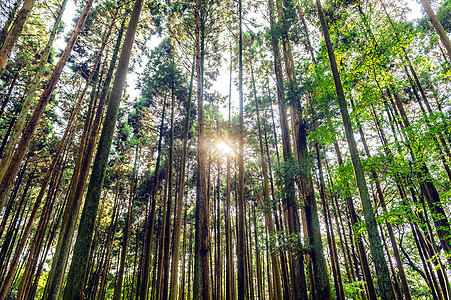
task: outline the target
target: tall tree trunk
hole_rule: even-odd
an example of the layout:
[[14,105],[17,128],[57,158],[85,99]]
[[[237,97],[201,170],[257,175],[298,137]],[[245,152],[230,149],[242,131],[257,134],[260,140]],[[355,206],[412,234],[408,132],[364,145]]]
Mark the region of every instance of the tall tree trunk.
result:
[[420,0],[421,3],[426,12],[429,17],[431,22],[437,33],[447,52],[450,59],[451,59],[451,43],[443,27],[430,5],[430,4],[429,0]]
[[[260,155],[261,162],[262,166],[263,182],[263,202],[261,205],[264,211],[265,217],[265,222],[267,226],[268,231],[271,236],[275,231],[274,227],[274,223],[271,214],[271,208],[274,206],[270,204],[271,202],[269,195],[268,165],[268,162],[265,156],[264,152],[260,122],[259,104],[257,96],[253,71],[252,64],[251,65],[251,69],[252,83],[257,115],[257,123],[259,135]],[[280,276],[280,272],[278,259],[276,251],[271,251],[271,264],[273,273],[272,276],[274,292],[273,294],[274,300],[281,300],[282,296]],[[270,291],[272,289],[269,287]]]
[[[221,236],[221,189],[220,185],[221,165],[221,161],[220,156],[217,156],[217,179],[215,193],[216,200],[217,204],[216,215],[216,223],[215,240],[216,244],[215,255],[215,262],[216,268],[215,267],[216,288],[216,299],[222,299],[222,269]],[[220,133],[219,128],[220,128],[219,117],[219,98],[218,100],[216,110],[216,137],[219,141],[220,137]]]
[[113,298],[115,300],[121,299],[122,285],[123,281],[123,277],[125,269],[125,263],[127,252],[128,245],[131,231],[132,221],[133,201],[135,192],[136,178],[136,171],[138,163],[139,149],[140,148],[136,147],[135,152],[135,160],[132,175],[130,187],[129,199],[125,221],[125,224],[123,232],[123,238],[121,250],[121,255],[119,264],[119,268],[114,291]]
[[[193,84],[195,61],[193,60],[189,90],[187,110],[185,120],[183,136],[183,146],[181,160],[181,165],[179,186],[178,195],[178,205],[176,215],[174,222],[174,233],[173,248],[171,272],[170,296],[170,300],[175,300],[177,295],[178,277],[178,268],[180,240],[181,224],[181,218],[184,205],[184,200],[185,182],[187,147],[188,139],[188,135],[190,127],[191,100],[192,96]],[[182,264],[182,265],[184,269],[184,264]]]
[[2,75],[7,63],[13,48],[15,47],[16,43],[20,36],[26,21],[29,15],[35,4],[36,0],[25,0],[22,4],[22,6],[14,20],[9,31],[8,32],[2,45],[0,49],[0,75]]
[[[171,94],[171,122],[170,124],[171,128],[169,145],[168,164],[169,164],[167,181],[168,179],[168,188],[166,206],[166,223],[164,227],[164,238],[163,247],[164,253],[163,257],[162,266],[164,271],[162,296],[160,299],[167,300],[169,295],[169,284],[170,262],[170,244],[171,222],[173,194],[173,168],[174,128],[175,95],[174,73],[172,73]],[[172,68],[174,68],[174,58],[172,58]],[[171,70],[174,72],[174,69]]]
[[[231,206],[230,197],[231,192],[230,187],[230,156],[231,155],[227,154],[226,169],[226,190],[225,219],[224,217],[225,225],[226,251],[226,300],[235,300],[236,296],[235,289],[234,262],[232,252],[232,234],[231,223],[230,204]],[[232,77],[232,50],[231,53],[230,71],[229,80],[229,92],[228,115],[227,136],[229,143],[231,136],[230,128],[231,122],[231,99]]]
[[8,14],[8,16],[7,20],[3,23],[3,27],[1,31],[0,32],[0,47],[2,46],[10,28],[10,27],[16,16],[15,17],[17,10],[22,2],[21,0],[16,0],[13,7],[11,9]]
[[34,112],[30,118],[20,140],[16,150],[6,171],[1,170],[0,177],[0,208],[4,205],[4,201],[9,193],[12,182],[16,176],[29,145],[36,129],[58,81],[64,66],[67,61],[85,21],[92,4],[93,0],[88,0],[86,3],[84,8],[72,33],[64,51],[53,72],[51,77],[42,94]]
[[148,231],[146,235],[145,240],[143,247],[143,253],[144,259],[143,264],[143,268],[141,276],[138,276],[138,280],[139,284],[137,288],[140,300],[147,300],[150,281],[151,262],[152,254],[152,246],[154,231],[156,211],[157,192],[159,184],[160,165],[164,125],[165,114],[166,104],[166,96],[163,105],[163,109],[161,121],[160,126],[159,139],[157,149],[157,156],[154,176],[153,189],[152,194],[150,198],[151,203],[150,212],[148,216],[145,221],[147,225],[147,229]]
[[[388,232],[396,262],[400,277],[405,299],[409,300],[411,299],[411,295],[404,268],[400,255],[394,232],[391,223],[387,221],[386,224]],[[377,173],[373,170],[371,170],[371,175],[375,182],[377,194],[381,205],[384,211],[384,213],[388,215],[385,199],[379,179]],[[371,156],[363,130],[359,120],[358,121],[359,133],[364,146],[365,152],[368,157],[371,158]],[[351,97],[351,104],[355,110],[353,101]]]
[[196,239],[196,254],[199,268],[195,270],[195,274],[198,273],[197,278],[199,278],[199,285],[195,286],[194,297],[204,300],[211,299],[210,271],[209,268],[210,246],[210,209],[209,200],[207,196],[206,174],[207,146],[203,110],[203,85],[204,53],[205,30],[204,17],[204,0],[196,0],[194,13],[195,21],[196,56],[197,89],[198,111],[198,171],[197,194],[198,207],[196,214],[196,229],[198,237]]
[[100,196],[103,183],[114,131],[123,90],[135,34],[143,3],[143,0],[136,0],[130,19],[118,65],[118,66],[110,97],[96,156],[94,162],[85,202],[78,231],[77,239],[74,246],[74,252],[72,262],[68,273],[66,286],[63,296],[64,299],[83,299],[83,285],[89,253],[85,250],[90,248],[94,227],[94,223],[97,213]]
[[[67,138],[71,135],[74,122],[77,115],[80,109],[84,96],[100,62],[101,57],[114,23],[112,23],[106,36],[105,37],[96,59],[92,70],[86,83],[85,87],[73,109],[70,117],[66,126],[66,128],[57,150],[53,158],[52,163],[45,175],[40,191],[35,202],[39,206],[43,198],[53,173],[57,170],[62,161],[62,155],[64,151]],[[24,273],[21,277],[26,279],[33,260],[38,258],[31,255],[27,261]],[[41,228],[37,232],[45,232],[44,222],[46,222],[46,218],[41,218],[37,228]],[[31,228],[26,227],[24,231],[23,239],[27,239]],[[33,246],[37,246],[37,239],[39,239],[39,235],[35,235],[35,239],[33,239],[32,249],[34,252]],[[49,210],[50,200],[45,202],[43,210]],[[33,211],[29,218],[34,221],[37,211]],[[21,254],[23,249],[17,249],[19,255]],[[46,199],[51,200],[51,197]],[[37,255],[37,252],[32,254]],[[21,297],[19,292],[19,299]],[[26,280],[23,281],[25,284]]]
[[384,300],[394,299],[395,297],[390,280],[390,275],[378,231],[377,224],[371,201],[358,152],[346,103],[344,93],[339,74],[327,26],[321,6],[320,0],[316,0],[316,4],[324,37],[325,39],[330,63],[332,71],[340,109],[344,125],[356,179],[363,208],[365,219],[366,228],[369,236],[370,248],[375,266],[381,298]]
[[[284,161],[287,167],[292,166],[293,154],[291,147],[286,109],[284,102],[285,98],[283,86],[282,68],[279,53],[277,37],[273,34],[271,40],[275,62],[274,66],[276,75],[278,96],[280,123],[281,123],[282,141],[282,145]],[[286,208],[290,220],[288,229],[290,234],[298,234],[300,231],[300,227],[298,214],[296,208],[295,181],[290,171],[284,173],[284,200],[286,204]],[[303,259],[303,255],[301,251],[296,251],[296,253],[291,253],[296,257],[292,262],[292,275],[291,273],[294,297],[296,299],[307,299],[307,292],[305,278]],[[272,0],[268,1],[269,7],[271,27],[275,26],[274,7]],[[286,292],[284,297],[289,297]]]
[[335,283],[335,287],[336,295],[337,299],[345,299],[343,284],[341,276],[339,261],[335,242],[335,238],[331,221],[329,210],[329,205],[326,193],[326,189],[325,184],[322,167],[321,157],[320,155],[319,144],[315,141],[315,147],[317,159],[319,178],[320,192],[320,196],[322,200],[323,211],[325,220],[326,230],[331,262],[331,266]]
[[243,88],[243,73],[242,50],[243,49],[242,42],[242,1],[239,0],[239,55],[239,123],[239,131],[238,136],[239,140],[238,163],[239,167],[238,192],[238,199],[237,216],[238,220],[237,227],[237,261],[238,283],[238,300],[244,300],[248,292],[247,282],[246,261],[245,216],[244,179],[244,122],[243,115],[244,117]]
[[[57,245],[51,269],[48,277],[44,295],[45,299],[49,298],[55,300],[59,298],[60,291],[73,238],[84,191],[99,132],[109,84],[111,80],[120,43],[121,37],[121,31],[120,31],[112,59],[99,101],[97,109],[94,116],[94,105],[96,94],[95,88],[91,93],[90,107],[88,109],[88,116],[85,122],[74,170],[72,176],[61,227]],[[98,75],[94,81],[98,81]]]
[[62,2],[45,48],[41,56],[42,57],[37,70],[30,84],[27,85],[27,91],[24,98],[21,109],[11,133],[11,137],[10,138],[5,146],[0,165],[0,179],[8,166],[17,141],[26,123],[26,119],[28,115],[28,112],[32,103],[36,92],[40,83],[41,78],[44,73],[46,64],[47,64],[53,43],[56,37],[66,5],[68,0],[64,0]]

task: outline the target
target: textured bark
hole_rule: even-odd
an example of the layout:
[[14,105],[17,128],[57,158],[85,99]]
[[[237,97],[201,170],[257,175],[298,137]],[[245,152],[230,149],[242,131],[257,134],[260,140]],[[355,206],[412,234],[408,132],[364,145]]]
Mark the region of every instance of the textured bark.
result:
[[[97,109],[94,115],[94,104],[97,84],[94,84],[94,88],[91,92],[90,106],[88,110],[88,118],[86,119],[74,170],[72,175],[70,187],[63,217],[62,225],[59,236],[55,254],[45,290],[45,298],[58,299],[69,253],[75,229],[81,202],[95,149],[99,132],[108,90],[112,77],[122,36],[123,26],[119,33],[114,52],[102,90]],[[100,79],[95,74],[95,83]]]
[[[39,193],[35,201],[36,203],[40,204],[43,199],[49,183],[52,177],[53,173],[55,173],[62,161],[62,155],[64,151],[66,142],[71,134],[72,136],[72,128],[79,111],[85,95],[98,66],[105,46],[112,28],[111,25],[109,31],[102,44],[102,46],[98,54],[91,73],[85,85],[85,87],[74,107],[67,123],[66,128],[57,150],[53,157],[53,159],[50,167],[47,171],[45,176]],[[28,258],[24,273],[22,276],[23,279],[27,278],[29,269],[35,259],[36,261],[38,253],[33,253],[33,255],[29,255]],[[42,232],[46,230],[44,226],[47,218],[41,218],[38,227],[38,232]],[[50,202],[51,198],[46,198],[49,200],[44,204],[43,211],[46,211],[50,209]],[[25,230],[23,238],[27,238],[30,230]],[[37,212],[33,211],[30,217],[33,221]],[[33,245],[36,245],[37,241],[40,237],[36,234]],[[21,293],[19,293],[17,298],[21,299]],[[18,291],[22,291],[20,287]],[[20,254],[23,249],[20,249]],[[25,284],[26,280],[23,280]]]
[[9,58],[12,51],[15,46],[18,39],[21,34],[26,21],[29,15],[35,4],[36,0],[25,0],[22,5],[22,6],[14,20],[10,28],[0,49],[0,75],[2,74],[6,67]]
[[[56,193],[58,183],[63,171],[60,167],[63,163],[64,157],[59,151],[66,153],[68,148],[68,144],[63,142],[55,155],[51,166],[47,172],[46,176],[50,173],[52,178],[51,179],[46,199],[41,211],[41,216],[37,226],[35,235],[33,238],[27,257],[27,261],[21,277],[20,283],[17,294],[17,299],[21,299],[26,298],[26,285],[31,279],[32,272],[31,268],[36,265],[40,252],[50,216],[54,202],[54,193]],[[35,202],[41,202],[44,195],[44,193],[40,192]],[[47,182],[44,181],[45,187],[41,185],[41,191],[47,187]],[[30,218],[35,218],[35,215],[31,215]],[[56,172],[56,170],[60,170],[62,172]]]
[[204,300],[211,299],[210,268],[209,263],[210,251],[210,207],[209,200],[207,196],[207,181],[206,174],[207,148],[205,128],[203,112],[203,72],[205,29],[203,7],[204,1],[200,0],[196,0],[194,13],[195,21],[196,55],[197,92],[198,112],[198,173],[197,192],[196,227],[196,258],[199,268],[195,268],[195,284],[196,282],[196,276],[199,280],[199,284],[194,288],[194,297]]
[[[276,37],[273,33],[272,44],[275,60],[275,65],[277,81],[279,108],[282,135],[283,155],[286,169],[294,167],[292,163],[294,158],[291,146],[291,142],[289,134],[286,110],[284,103],[286,99],[282,89],[283,78],[281,72],[281,65],[277,43]],[[287,223],[288,233],[298,235],[301,231],[297,209],[297,203],[295,192],[295,178],[291,174],[293,170],[287,170],[284,175],[284,201],[287,213]],[[302,245],[299,238],[296,246],[297,250],[293,251],[290,255],[291,276],[292,290],[294,299],[307,299],[307,292],[305,278],[302,249],[300,249]],[[277,1],[277,10],[279,18],[279,25],[283,26],[285,21],[284,16],[283,5],[281,1]],[[287,40],[283,41],[286,30],[282,37],[286,65],[291,63],[287,56],[289,52]],[[271,0],[269,4],[270,15],[274,18],[274,7]],[[288,82],[293,83],[294,78],[290,77]],[[317,274],[320,276],[325,274]],[[294,74],[292,72],[290,76]]]
[[67,0],[63,0],[62,2],[55,21],[45,48],[41,56],[42,57],[35,75],[27,87],[27,91],[24,98],[21,109],[11,133],[11,135],[7,143],[6,143],[0,164],[0,178],[1,178],[9,165],[12,154],[17,141],[26,123],[26,119],[33,100],[40,83],[41,78],[44,73],[48,58],[50,54],[51,48],[56,37],[67,2]]
[[88,0],[69,39],[65,49],[53,71],[52,75],[43,92],[34,112],[30,118],[19,142],[17,148],[5,173],[0,173],[0,209],[4,204],[4,202],[9,192],[12,182],[16,176],[29,145],[36,129],[54,90],[61,74],[64,66],[67,61],[85,21],[92,4],[93,0]]
[[[410,300],[411,299],[411,295],[404,268],[400,255],[398,246],[396,241],[394,232],[391,223],[387,221],[386,224],[389,236],[393,251],[400,277],[405,299]],[[371,174],[373,179],[374,179],[376,187],[376,191],[381,205],[385,214],[388,214],[385,199],[379,179],[377,173],[372,169]],[[359,132],[360,136],[363,143],[366,155],[371,159],[371,156],[362,127],[358,120]],[[351,98],[351,103],[353,106],[353,110],[354,108],[353,102]]]
[[22,0],[16,0],[13,7],[12,8],[9,12],[8,17],[8,19],[4,22],[3,27],[0,33],[0,47],[2,46],[10,28],[13,21],[14,21],[17,10],[22,2],[20,1]]
[[238,295],[238,300],[244,300],[247,296],[248,293],[246,263],[245,215],[244,181],[244,120],[243,85],[243,70],[242,53],[243,49],[242,42],[242,1],[239,0],[239,55],[239,77],[238,81],[239,85],[239,130],[238,137],[239,141],[238,162],[238,197],[237,216],[238,220],[237,225],[237,255]]
[[309,254],[313,263],[314,291],[319,299],[329,299],[331,298],[328,272],[321,239],[321,233],[313,184],[306,137],[307,136],[305,120],[303,120],[301,104],[297,90],[297,82],[291,48],[285,23],[286,23],[281,1],[279,0],[278,5],[279,19],[282,29],[282,41],[285,64],[285,69],[287,74],[288,94],[288,102],[292,104],[292,108],[294,112],[292,117],[295,152],[299,163],[300,173],[300,185],[304,200],[302,209],[305,213],[305,222],[308,235],[309,245],[313,247]]
[[83,286],[89,252],[85,249],[90,249],[95,221],[106,169],[112,140],[125,81],[136,29],[143,4],[143,0],[137,0],[134,5],[119,61],[118,67],[109,100],[108,106],[96,156],[94,160],[92,172],[78,231],[77,239],[74,246],[74,252],[72,261],[67,278],[67,281],[63,296],[64,299],[83,299]]

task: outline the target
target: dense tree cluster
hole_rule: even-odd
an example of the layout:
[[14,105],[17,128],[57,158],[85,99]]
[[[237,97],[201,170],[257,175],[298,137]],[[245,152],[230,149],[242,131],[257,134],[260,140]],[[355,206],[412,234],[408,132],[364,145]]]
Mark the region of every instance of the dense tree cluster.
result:
[[[0,6],[0,299],[287,299],[384,299],[420,299],[451,300],[451,123],[450,109],[451,45],[449,38],[451,2],[421,0],[424,16],[414,20],[407,19],[409,1],[232,0],[124,1],[98,0],[68,1],[78,8],[72,24],[62,22],[68,0],[4,0]],[[62,50],[55,46],[58,39],[64,39]]]

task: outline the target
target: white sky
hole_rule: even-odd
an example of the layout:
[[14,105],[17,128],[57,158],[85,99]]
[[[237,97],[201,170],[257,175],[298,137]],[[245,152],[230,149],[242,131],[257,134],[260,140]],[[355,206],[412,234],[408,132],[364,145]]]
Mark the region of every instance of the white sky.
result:
[[[65,32],[59,36],[55,44],[55,49],[63,49],[65,46],[64,38],[73,27],[74,25],[72,21],[77,10],[77,7],[72,0],[68,0],[68,2],[63,16],[63,20],[65,24]],[[216,82],[213,83],[213,88],[211,89],[218,91],[221,95],[227,96],[229,92],[229,69],[228,71],[229,62],[227,62],[222,64],[219,77],[218,77]],[[127,81],[128,85],[127,92],[130,96],[130,99],[134,99],[135,97],[139,97],[139,90],[136,89],[136,83],[138,79],[138,74],[143,70],[136,65],[134,74],[130,72],[127,76]],[[414,0],[406,0],[407,4],[411,10],[407,15],[407,19],[412,20],[421,17],[423,13],[421,7],[421,5]],[[154,36],[148,44],[150,48],[154,48],[161,42],[162,38]],[[237,100],[238,92],[233,85],[232,90],[232,98]],[[230,58],[226,57],[227,61]]]

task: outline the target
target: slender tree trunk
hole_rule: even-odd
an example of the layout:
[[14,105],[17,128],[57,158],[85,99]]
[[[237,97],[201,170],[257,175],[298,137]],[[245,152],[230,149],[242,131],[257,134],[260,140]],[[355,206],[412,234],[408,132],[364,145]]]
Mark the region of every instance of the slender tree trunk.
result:
[[451,43],[443,27],[430,5],[430,4],[429,0],[420,0],[421,3],[426,12],[429,17],[431,22],[437,33],[442,43],[447,51],[449,57],[451,60]]
[[[230,196],[231,192],[230,187],[230,156],[231,155],[227,154],[226,169],[226,192],[225,219],[224,217],[225,223],[226,253],[226,300],[235,300],[236,294],[235,289],[234,263],[232,253],[232,231],[231,227],[230,200]],[[231,56],[231,60],[229,82],[229,92],[228,115],[227,136],[229,143],[231,136],[230,128],[231,118],[231,98],[232,76],[232,53]]]
[[151,262],[152,250],[152,246],[154,231],[156,211],[157,192],[159,183],[160,164],[161,156],[162,145],[164,124],[166,104],[166,97],[165,97],[163,105],[162,119],[160,125],[159,140],[157,148],[157,157],[155,171],[154,176],[153,189],[152,194],[150,199],[151,203],[150,213],[146,219],[147,229],[148,231],[145,238],[145,242],[143,246],[143,254],[144,258],[142,274],[138,278],[139,284],[137,288],[140,300],[147,300],[150,281]]
[[[393,251],[402,285],[404,296],[406,300],[411,300],[411,295],[404,268],[400,255],[393,228],[390,222],[386,222],[386,224],[390,239]],[[385,199],[379,179],[377,173],[372,169],[371,174],[373,179],[374,179],[379,200],[385,214],[388,214]],[[360,136],[363,143],[366,155],[371,159],[371,156],[363,130],[361,125],[358,120],[359,132]],[[351,104],[355,110],[352,98],[351,100]]]
[[26,118],[36,92],[40,83],[41,78],[44,73],[45,69],[51,50],[51,48],[56,37],[67,2],[67,0],[63,0],[47,43],[42,55],[40,56],[42,57],[37,70],[31,82],[27,87],[27,91],[24,98],[21,109],[11,133],[10,139],[5,146],[0,165],[0,179],[8,166],[17,141],[26,123]]
[[25,0],[22,4],[22,6],[14,20],[10,28],[0,49],[0,75],[2,74],[6,67],[7,62],[14,47],[21,34],[26,21],[29,15],[35,4],[36,0]]
[[[75,167],[72,176],[59,237],[50,273],[49,274],[44,294],[44,298],[54,299],[55,300],[59,298],[60,291],[75,229],[78,218],[78,213],[80,209],[88,175],[97,140],[98,133],[100,129],[102,116],[108,88],[114,67],[117,53],[115,52],[107,75],[97,109],[94,117],[94,102],[96,94],[95,89],[91,92],[91,99],[90,106],[88,110],[88,117],[85,122]],[[115,51],[117,51],[119,47],[121,33],[119,33],[118,40]],[[97,83],[98,78],[94,79]]]
[[243,75],[242,48],[243,50],[242,41],[242,1],[239,0],[239,57],[239,136],[239,140],[238,163],[239,167],[238,192],[238,203],[237,212],[238,216],[237,231],[237,257],[238,287],[238,300],[244,300],[248,292],[247,281],[248,283],[246,268],[246,257],[245,226],[245,214],[244,210],[245,206],[244,189],[244,122],[243,115],[244,117],[243,90]]
[[341,299],[344,300],[345,298],[338,257],[335,241],[335,237],[333,231],[332,224],[330,224],[331,220],[329,210],[329,205],[326,193],[326,189],[323,175],[321,158],[318,144],[319,143],[315,142],[315,147],[317,159],[319,177],[320,183],[320,196],[321,196],[325,220],[327,237],[328,240],[331,263],[335,285],[336,295],[337,299]]
[[316,3],[322,29],[325,40],[336,89],[338,100],[347,138],[356,179],[363,208],[365,219],[366,228],[369,236],[370,248],[375,266],[381,298],[384,300],[394,299],[395,296],[391,285],[388,267],[386,263],[382,246],[372,205],[362,167],[353,133],[343,89],[339,75],[334,53],[327,26],[321,6],[320,0],[316,0]]
[[16,71],[10,84],[7,92],[2,102],[0,109],[0,118],[2,117],[4,112],[7,105],[10,101],[11,97],[13,91],[16,86],[16,83],[23,65],[24,64],[20,64]]
[[96,156],[93,165],[92,173],[81,218],[72,261],[67,278],[67,282],[63,297],[65,299],[83,299],[83,285],[87,261],[89,254],[86,250],[90,248],[92,240],[94,222],[97,214],[98,206],[112,140],[123,90],[135,34],[143,3],[143,0],[136,0],[125,37],[124,45],[119,59],[119,63],[112,89]]
[[[194,70],[195,64],[193,60],[191,73],[191,77],[189,90],[187,110],[185,120],[183,136],[183,146],[181,159],[181,163],[180,180],[178,194],[178,205],[176,215],[174,222],[174,233],[172,261],[171,272],[170,296],[170,300],[175,300],[177,295],[178,277],[178,268],[180,239],[181,223],[181,219],[183,208],[184,200],[185,182],[187,147],[188,139],[188,135],[190,127],[190,120],[192,91],[193,87]],[[182,264],[182,265],[184,269],[184,264]]]
[[29,145],[36,129],[58,81],[64,66],[68,59],[74,45],[82,28],[92,4],[93,0],[88,0],[80,16],[63,53],[54,70],[52,75],[43,92],[34,112],[30,118],[20,140],[20,141],[8,167],[4,173],[0,173],[0,208],[4,205],[4,201],[9,193],[10,188],[13,180],[17,174],[21,163],[27,151]]
[[[272,45],[275,62],[275,69],[277,85],[279,108],[279,113],[281,125],[284,162],[289,167],[294,167],[292,163],[294,158],[292,152],[288,126],[286,108],[284,102],[285,96],[284,94],[281,63],[279,54],[277,38],[273,33],[272,38]],[[299,219],[296,207],[295,180],[288,170],[284,175],[284,195],[289,222],[288,231],[291,234],[298,234],[300,231]],[[295,299],[307,299],[307,292],[305,278],[303,259],[303,255],[301,251],[296,251],[296,253],[292,253],[296,258],[292,262],[292,272],[291,276],[294,296]],[[268,0],[271,26],[275,26],[274,7],[272,0]],[[287,298],[289,296],[285,293]]]
[[113,297],[114,300],[119,300],[121,297],[123,278],[124,273],[125,269],[125,262],[127,254],[127,250],[131,231],[132,221],[133,199],[134,199],[136,180],[136,171],[138,163],[138,157],[139,149],[140,148],[136,147],[135,152],[135,160],[131,179],[129,199],[125,221],[125,225],[123,233],[123,238],[121,250],[121,255],[119,265],[119,269]]
[[[61,140],[58,148],[53,158],[52,163],[45,176],[39,193],[35,203],[37,203],[38,207],[44,197],[45,192],[53,173],[57,170],[62,161],[62,155],[67,138],[71,135],[73,125],[82,103],[84,96],[100,62],[103,50],[108,39],[109,33],[111,33],[112,26],[111,25],[109,31],[104,40],[101,48],[94,64],[93,69],[87,81],[86,85],[75,106],[72,111],[71,115],[66,126],[66,129]],[[33,261],[33,257],[29,256],[22,278],[27,278],[29,270]],[[44,222],[46,222],[46,218],[41,218],[38,227],[41,229],[37,232],[45,232]],[[31,222],[29,227],[27,227],[24,231],[23,239],[27,239],[31,229]],[[45,202],[43,210],[49,210],[50,202]],[[34,210],[30,216],[31,221],[35,218],[37,211]],[[16,251],[19,255],[22,253],[23,249],[18,248]],[[33,245],[37,242],[39,235],[36,234]],[[3,286],[7,289],[7,284]],[[19,298],[21,297],[19,292]]]
[[[215,257],[215,261],[216,269],[215,267],[216,289],[216,299],[222,300],[222,268],[221,245],[221,192],[220,181],[221,169],[220,167],[221,163],[220,156],[217,156],[217,179],[215,193],[216,200],[217,204],[216,215],[216,225],[215,238],[216,242]],[[216,137],[219,141],[220,137],[220,133],[219,128],[220,128],[219,117],[219,99],[216,108]]]
[[[164,253],[163,257],[162,266],[164,271],[162,296],[160,299],[167,300],[169,295],[169,289],[170,257],[170,244],[171,222],[173,194],[173,154],[174,142],[173,144],[174,136],[174,122],[175,100],[175,91],[174,74],[172,74],[171,93],[171,122],[170,124],[171,128],[169,146],[168,165],[169,163],[168,174],[168,188],[166,206],[166,223],[164,227],[164,238],[163,247]],[[174,68],[173,59],[172,57],[172,68]],[[174,69],[171,71],[174,72]]]
[[[269,234],[273,234],[275,230],[274,227],[274,223],[271,214],[271,209],[273,205],[270,204],[269,191],[268,168],[268,162],[265,156],[263,146],[260,119],[259,106],[258,99],[256,93],[255,83],[252,65],[251,63],[251,71],[253,87],[253,90],[255,101],[257,117],[257,123],[259,135],[260,153],[260,157],[262,166],[263,182],[263,203],[261,204],[264,210],[265,218],[266,223]],[[278,259],[276,251],[271,251],[271,263],[273,274],[272,278],[273,282],[274,293],[273,294],[274,300],[281,300],[282,296],[280,276],[280,272]]]
[[9,12],[8,17],[8,19],[4,22],[3,27],[0,33],[0,47],[2,46],[7,35],[11,25],[15,18],[15,17],[17,10],[22,2],[21,0],[16,0],[13,7],[12,8]]
[[204,300],[211,300],[211,290],[209,265],[210,249],[210,209],[209,200],[207,196],[207,180],[206,176],[207,146],[203,110],[203,71],[205,31],[203,7],[204,0],[196,0],[194,13],[195,19],[196,55],[197,89],[198,111],[198,171],[197,194],[198,208],[196,214],[196,229],[197,233],[196,244],[196,261],[198,261],[199,268],[195,270],[195,274],[198,273],[197,278],[199,278],[199,285],[196,284],[196,275],[195,278],[194,297]]

